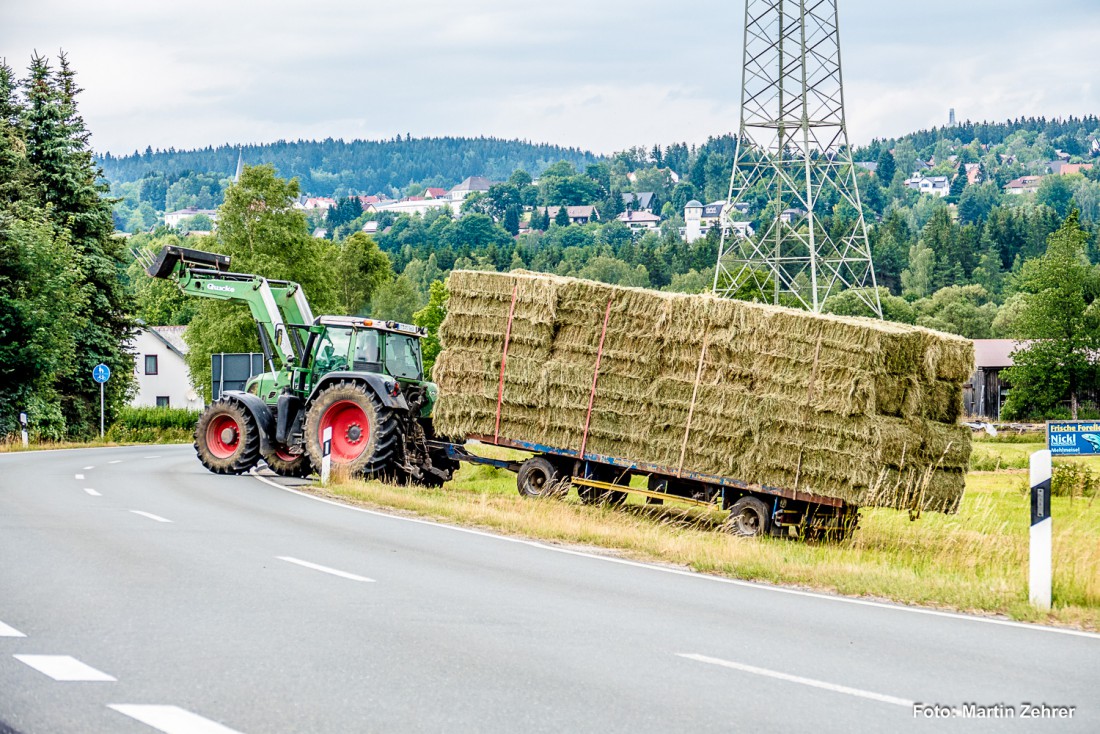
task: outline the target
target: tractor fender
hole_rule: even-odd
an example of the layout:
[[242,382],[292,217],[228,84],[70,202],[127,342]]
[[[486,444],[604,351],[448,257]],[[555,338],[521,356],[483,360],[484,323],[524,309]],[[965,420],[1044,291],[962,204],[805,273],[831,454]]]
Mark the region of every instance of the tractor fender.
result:
[[318,381],[310,395],[307,404],[312,403],[322,389],[331,384],[342,380],[360,382],[367,384],[387,408],[403,411],[408,411],[408,405],[403,395],[398,393],[395,397],[392,393],[397,381],[393,378],[383,374],[346,371],[334,371],[326,374]]
[[249,411],[260,430],[261,448],[261,453],[265,454],[273,450],[272,439],[276,428],[274,415],[271,410],[258,396],[242,391],[233,390],[221,392],[221,399],[231,400],[240,404]]

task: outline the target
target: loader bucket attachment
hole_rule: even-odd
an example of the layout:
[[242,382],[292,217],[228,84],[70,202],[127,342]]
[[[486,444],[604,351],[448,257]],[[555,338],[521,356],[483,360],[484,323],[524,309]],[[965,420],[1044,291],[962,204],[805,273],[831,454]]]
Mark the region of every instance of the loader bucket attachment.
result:
[[231,260],[230,256],[173,246],[165,246],[151,265],[146,268],[147,275],[157,278],[169,278],[175,271],[176,267],[179,263],[213,269],[219,272],[228,272]]

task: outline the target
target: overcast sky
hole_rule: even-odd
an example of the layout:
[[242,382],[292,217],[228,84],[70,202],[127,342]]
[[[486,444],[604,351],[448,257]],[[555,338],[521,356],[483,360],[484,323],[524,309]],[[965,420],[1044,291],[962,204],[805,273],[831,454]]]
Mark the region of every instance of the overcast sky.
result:
[[[33,51],[49,54],[65,49],[84,89],[80,104],[96,150],[125,154],[137,149],[268,142],[280,139],[385,138],[409,132],[414,136],[485,135],[570,145],[606,153],[637,145],[693,142],[737,130],[744,3],[739,0],[554,0],[418,0],[411,2],[196,0],[180,3],[151,0],[0,0],[0,56],[22,73]],[[849,133],[854,144],[946,123],[948,107],[956,108],[959,119],[994,120],[1030,115],[1062,116],[1100,113],[1100,3],[1096,0],[839,0]]]

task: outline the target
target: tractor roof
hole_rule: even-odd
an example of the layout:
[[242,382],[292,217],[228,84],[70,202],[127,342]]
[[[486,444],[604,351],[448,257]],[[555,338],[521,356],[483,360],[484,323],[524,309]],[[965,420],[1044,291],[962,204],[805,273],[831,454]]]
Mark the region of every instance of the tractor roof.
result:
[[329,326],[338,326],[360,328],[369,328],[377,330],[406,334],[416,336],[423,336],[427,333],[425,328],[409,324],[392,321],[345,316],[319,316],[314,323]]

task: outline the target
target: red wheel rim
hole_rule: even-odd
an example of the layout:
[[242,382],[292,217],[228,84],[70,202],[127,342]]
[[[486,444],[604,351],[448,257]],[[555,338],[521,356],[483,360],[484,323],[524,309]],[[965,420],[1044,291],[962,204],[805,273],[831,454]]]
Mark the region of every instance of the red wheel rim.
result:
[[223,414],[213,418],[208,425],[206,431],[206,443],[211,454],[220,459],[230,458],[239,449],[241,431],[240,426],[234,417]]
[[298,459],[299,455],[293,454],[286,450],[280,449],[276,449],[275,454],[276,458],[280,460],[288,462],[292,462]]
[[360,457],[368,447],[370,436],[370,425],[365,411],[355,402],[348,400],[342,400],[335,403],[327,409],[320,422],[318,440],[323,443],[325,429],[332,427],[331,452],[331,460],[336,463],[349,463]]

